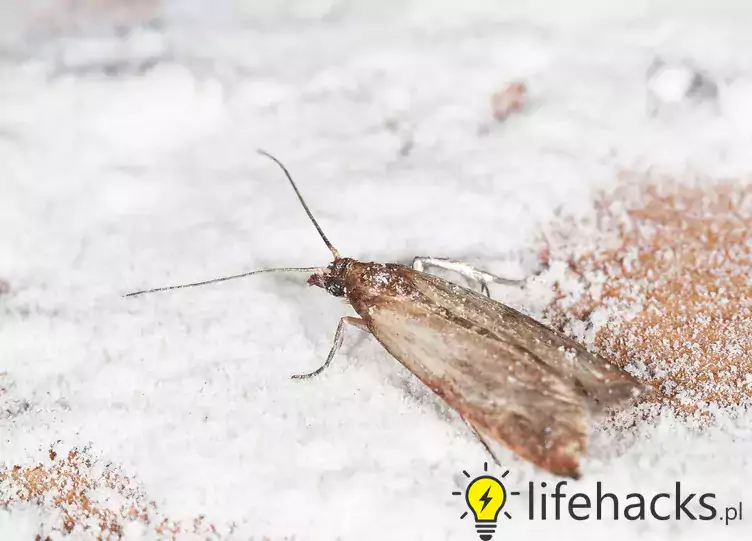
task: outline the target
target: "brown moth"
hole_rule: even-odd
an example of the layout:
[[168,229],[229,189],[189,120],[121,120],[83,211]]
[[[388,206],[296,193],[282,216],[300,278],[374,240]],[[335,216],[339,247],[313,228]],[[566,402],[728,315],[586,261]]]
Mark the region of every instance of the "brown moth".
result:
[[580,462],[585,453],[590,415],[604,409],[619,406],[642,393],[644,387],[625,371],[588,351],[581,345],[516,310],[472,290],[415,269],[427,264],[458,271],[479,281],[487,293],[487,282],[512,282],[451,260],[417,258],[413,268],[404,265],[363,262],[341,256],[325,235],[308,208],[286,168],[277,159],[263,151],[258,151],[276,162],[283,170],[310,219],[335,258],[328,267],[266,269],[194,283],[163,287],[130,293],[126,296],[213,283],[266,272],[287,271],[312,272],[307,283],[324,289],[333,296],[345,298],[360,317],[342,317],[336,331],[333,345],[324,364],[314,372],[292,378],[308,378],[318,374],[328,366],[341,344],[346,323],[373,334],[384,348],[457,412],[469,424],[492,455],[485,438],[505,445],[516,454],[542,468],[561,476],[578,477]]

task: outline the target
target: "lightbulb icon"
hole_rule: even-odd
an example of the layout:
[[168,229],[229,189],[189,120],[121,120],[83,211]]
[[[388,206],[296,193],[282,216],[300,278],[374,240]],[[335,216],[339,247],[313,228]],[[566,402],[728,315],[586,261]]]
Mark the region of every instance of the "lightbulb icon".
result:
[[502,483],[494,477],[487,475],[476,477],[466,489],[466,501],[474,515],[476,523],[476,530],[482,541],[490,541],[495,531],[498,515],[506,500],[506,492]]
[[[499,515],[506,502],[508,495],[519,495],[519,491],[508,493],[501,481],[486,473],[473,479],[468,485],[464,492],[465,500],[475,519],[476,530],[481,541],[490,541],[495,533]],[[463,474],[468,478],[472,477],[464,470]],[[462,495],[461,491],[452,493],[457,496]],[[487,462],[484,466],[484,471],[488,472]],[[507,518],[511,518],[508,512],[503,512]],[[469,514],[465,512],[460,518],[464,518]],[[502,477],[503,479],[509,472],[505,471]]]

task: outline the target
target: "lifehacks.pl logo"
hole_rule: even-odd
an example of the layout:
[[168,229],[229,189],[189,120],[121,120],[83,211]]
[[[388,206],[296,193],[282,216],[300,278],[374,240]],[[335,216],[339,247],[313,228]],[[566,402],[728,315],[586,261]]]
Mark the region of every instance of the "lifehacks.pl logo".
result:
[[[647,520],[720,522],[725,525],[743,520],[743,506],[741,501],[728,505],[718,505],[716,493],[710,492],[690,492],[679,480],[673,483],[672,490],[661,492],[631,492],[626,494],[607,491],[601,481],[594,482],[588,491],[569,492],[568,480],[560,480],[552,485],[545,481],[528,483],[526,496],[528,510],[526,519],[539,521],[568,519],[573,521],[608,520],[643,521]],[[475,529],[481,541],[491,541],[497,531],[498,521],[512,519],[511,514],[505,510],[510,496],[518,496],[521,492],[508,490],[503,481],[510,472],[506,469],[498,479],[488,473],[488,463],[484,463],[482,474],[474,477],[466,471],[462,472],[467,481],[464,491],[456,491],[451,494],[463,497],[468,509],[459,517],[463,519],[471,515],[475,521]],[[584,487],[582,481],[575,486]]]

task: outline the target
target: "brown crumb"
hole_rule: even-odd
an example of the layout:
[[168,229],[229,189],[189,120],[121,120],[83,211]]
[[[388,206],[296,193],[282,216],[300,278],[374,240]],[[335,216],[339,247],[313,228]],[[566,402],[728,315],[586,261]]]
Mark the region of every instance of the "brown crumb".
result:
[[503,121],[513,112],[521,111],[525,104],[527,88],[524,82],[517,82],[508,85],[502,90],[492,95],[491,100],[491,107],[494,118],[498,121]]
[[[89,493],[99,488],[98,483],[81,473],[81,459],[77,450],[71,450],[65,458],[48,467],[41,465],[30,467],[13,466],[10,471],[0,471],[0,482],[8,482],[15,487],[12,497],[6,501],[0,501],[0,508],[9,508],[11,504],[17,501],[32,501],[40,503],[47,500],[61,511],[62,531],[70,533],[78,523],[87,530],[92,521],[96,523],[101,533],[106,535],[113,534],[119,537],[121,533],[121,526],[117,516],[112,510],[100,508],[92,504]],[[112,479],[116,484],[118,479]]]
[[[147,499],[131,480],[120,473],[112,465],[96,468],[96,461],[89,457],[87,450],[72,449],[62,458],[50,446],[49,455],[52,465],[14,466],[8,469],[0,467],[0,486],[4,487],[4,496],[0,496],[0,509],[12,511],[15,505],[30,502],[48,510],[47,516],[58,517],[59,522],[45,525],[45,536],[53,532],[69,533],[76,529],[84,531],[94,539],[121,539],[126,523],[136,521],[153,530],[159,539],[172,539],[181,532],[188,532],[206,539],[216,539],[217,533],[213,524],[207,523],[203,515],[185,525],[161,516],[154,502]],[[49,539],[38,534],[37,539]],[[109,494],[119,496],[110,499]],[[122,503],[110,504],[110,500]],[[53,508],[55,513],[48,513]]]
[[738,180],[689,186],[664,180],[625,186],[601,198],[591,219],[563,226],[555,232],[557,257],[567,261],[569,278],[577,283],[580,290],[573,295],[571,283],[560,282],[561,293],[549,308],[549,316],[563,328],[593,326],[592,343],[600,354],[628,370],[658,390],[654,398],[682,413],[704,412],[740,404],[752,396],[752,281],[750,271],[752,260],[752,197],[748,184]]

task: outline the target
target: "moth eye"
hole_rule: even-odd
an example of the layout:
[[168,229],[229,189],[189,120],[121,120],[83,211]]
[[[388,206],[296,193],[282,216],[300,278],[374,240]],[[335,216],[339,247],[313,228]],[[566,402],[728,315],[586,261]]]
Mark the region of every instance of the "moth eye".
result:
[[327,292],[334,296],[340,297],[345,295],[344,285],[340,282],[332,280],[330,280],[326,286]]

